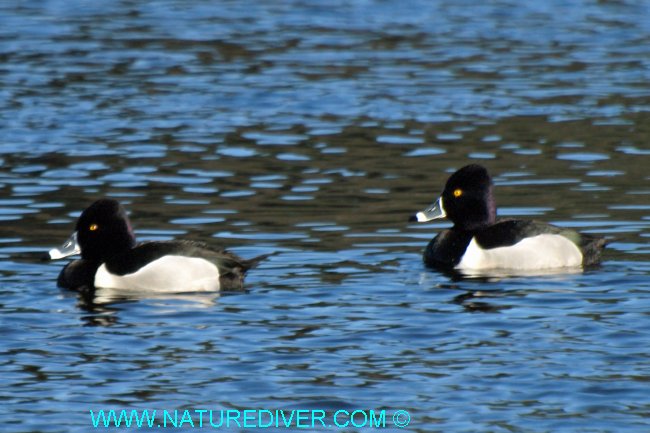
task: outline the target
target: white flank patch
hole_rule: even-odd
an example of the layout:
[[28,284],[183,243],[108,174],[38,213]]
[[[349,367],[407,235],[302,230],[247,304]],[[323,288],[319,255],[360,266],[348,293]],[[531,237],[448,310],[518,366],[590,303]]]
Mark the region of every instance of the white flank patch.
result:
[[219,290],[219,270],[214,264],[204,259],[191,257],[169,255],[156,260],[150,263],[133,273],[120,276],[112,274],[108,271],[104,263],[100,266],[95,276],[95,287],[101,288],[125,289],[156,292],[167,292],[212,291]]
[[542,234],[537,236],[526,238],[512,246],[489,249],[482,249],[473,237],[461,261],[455,268],[461,270],[513,269],[516,270],[532,270],[582,266],[582,254],[579,249],[574,243],[560,235],[548,234]]

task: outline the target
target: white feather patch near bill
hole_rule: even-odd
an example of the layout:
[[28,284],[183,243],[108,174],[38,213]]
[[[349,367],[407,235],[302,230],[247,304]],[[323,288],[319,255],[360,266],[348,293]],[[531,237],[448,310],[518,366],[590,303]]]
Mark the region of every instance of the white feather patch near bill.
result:
[[579,249],[574,243],[562,236],[551,234],[542,234],[537,236],[526,238],[512,246],[489,249],[482,249],[473,237],[456,269],[465,270],[508,269],[523,270],[532,270],[582,266],[582,254]]
[[195,291],[212,291],[219,290],[219,270],[214,264],[204,259],[191,257],[169,255],[156,260],[144,266],[134,273],[123,275],[114,275],[108,271],[104,263],[100,266],[95,276],[95,287],[100,288],[127,289],[144,291],[173,293]]

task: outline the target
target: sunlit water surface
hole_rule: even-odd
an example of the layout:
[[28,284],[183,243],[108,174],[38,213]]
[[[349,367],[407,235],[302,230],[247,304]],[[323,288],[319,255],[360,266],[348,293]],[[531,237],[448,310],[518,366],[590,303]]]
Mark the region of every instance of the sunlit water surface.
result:
[[[638,432],[650,429],[650,192],[648,169],[650,165],[650,19],[638,2],[463,2],[429,1],[133,2],[113,2],[57,1],[2,2],[0,36],[0,375],[0,421],[3,431],[76,432],[92,430],[89,409],[237,409],[409,410],[412,432]],[[414,225],[407,217],[435,199],[450,172],[469,162],[485,164],[495,176],[500,215],[544,220],[610,239],[603,266],[583,272],[501,278],[457,279],[423,268],[420,253],[430,238],[448,223]],[[80,211],[102,195],[119,198],[128,208],[140,240],[190,238],[229,248],[244,257],[276,253],[248,275],[246,293],[155,296],[102,291],[90,298],[57,289],[55,282],[63,263],[40,262],[41,253],[67,238]],[[388,419],[386,431],[400,431]]]

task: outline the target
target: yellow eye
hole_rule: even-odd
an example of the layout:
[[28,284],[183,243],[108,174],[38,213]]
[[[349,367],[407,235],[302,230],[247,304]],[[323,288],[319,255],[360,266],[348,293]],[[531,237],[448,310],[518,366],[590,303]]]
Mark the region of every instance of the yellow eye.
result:
[[96,224],[92,224],[89,226],[89,230],[91,231],[95,231],[100,227]]
[[458,197],[462,196],[463,192],[463,190],[459,188],[457,190],[456,188],[453,192],[454,197],[458,198]]

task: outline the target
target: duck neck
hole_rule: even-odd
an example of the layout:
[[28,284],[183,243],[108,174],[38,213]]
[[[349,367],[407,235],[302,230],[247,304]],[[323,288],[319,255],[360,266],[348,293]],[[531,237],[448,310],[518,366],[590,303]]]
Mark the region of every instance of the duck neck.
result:
[[491,225],[491,222],[486,222],[480,221],[482,222],[475,222],[460,224],[455,224],[453,228],[458,231],[471,232],[476,232],[481,230]]
[[496,209],[493,198],[490,198],[484,205],[474,207],[470,218],[465,218],[461,219],[461,222],[456,222],[453,228],[466,231],[475,231],[480,230],[492,225],[496,222]]

